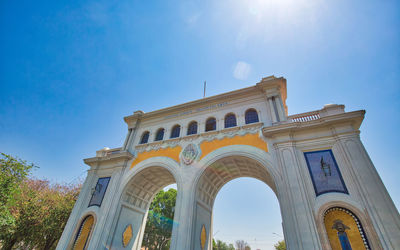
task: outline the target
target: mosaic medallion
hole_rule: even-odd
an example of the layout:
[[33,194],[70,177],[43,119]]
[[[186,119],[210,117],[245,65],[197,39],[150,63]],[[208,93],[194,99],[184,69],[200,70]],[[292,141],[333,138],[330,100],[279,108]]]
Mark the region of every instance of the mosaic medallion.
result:
[[192,144],[188,144],[184,149],[181,154],[181,158],[182,162],[186,165],[190,165],[196,158],[199,152],[199,151],[195,145],[191,143]]
[[130,223],[125,229],[123,233],[122,238],[123,247],[126,247],[129,243],[132,238],[133,234],[132,226]]
[[205,246],[207,237],[206,232],[205,226],[203,223],[202,228],[200,238],[201,249],[203,250]]

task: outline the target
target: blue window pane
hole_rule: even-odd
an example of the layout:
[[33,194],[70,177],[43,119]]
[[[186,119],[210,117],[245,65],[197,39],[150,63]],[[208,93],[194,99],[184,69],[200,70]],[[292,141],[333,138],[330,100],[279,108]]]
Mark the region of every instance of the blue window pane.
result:
[[193,122],[189,124],[188,128],[187,135],[196,134],[197,134],[197,122]]
[[171,132],[171,134],[170,138],[175,138],[179,137],[180,133],[180,127],[181,126],[178,125],[174,126]]
[[158,141],[163,140],[164,133],[164,129],[162,128],[158,130],[156,136],[155,141]]
[[237,125],[236,122],[236,118],[234,114],[230,114],[226,116],[225,119],[225,128],[235,127]]
[[210,118],[206,121],[206,125],[205,129],[206,133],[207,131],[211,131],[216,130],[216,119],[214,118]]
[[144,132],[141,139],[140,144],[143,144],[148,143],[149,136],[149,132],[147,131],[145,132]]
[[258,114],[257,114],[256,110],[252,109],[251,109],[247,111],[246,110],[245,117],[245,123],[247,124],[259,122]]

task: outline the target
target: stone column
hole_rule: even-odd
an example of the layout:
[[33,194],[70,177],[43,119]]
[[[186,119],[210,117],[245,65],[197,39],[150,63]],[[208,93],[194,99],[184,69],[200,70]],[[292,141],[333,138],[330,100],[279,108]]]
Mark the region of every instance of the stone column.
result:
[[135,111],[133,115],[129,116],[124,118],[126,123],[128,124],[128,129],[129,131],[123,147],[121,148],[124,150],[128,151],[132,153],[133,152],[132,145],[133,142],[136,136],[138,128],[139,128],[142,115],[145,114],[141,111]]
[[[171,249],[177,250],[186,249],[192,249],[191,245],[192,241],[191,237],[192,235],[192,227],[195,216],[194,210],[195,198],[195,192],[191,178],[188,175],[187,178],[182,178],[183,182],[181,187],[178,187],[177,198],[175,207],[174,222],[171,239]],[[192,166],[188,166],[189,169]]]
[[274,105],[272,99],[272,97],[268,97],[267,100],[268,100],[268,104],[270,111],[272,117],[271,118],[273,123],[277,122],[278,121],[277,118],[277,114],[274,109]]
[[267,98],[270,110],[272,116],[272,120],[273,122],[277,122],[286,121],[287,119],[286,115],[281,98],[280,94],[277,92],[275,92],[268,95],[267,94]]
[[275,95],[275,100],[280,121],[286,121],[287,119],[286,114],[281,97],[282,96],[278,95],[276,97]]

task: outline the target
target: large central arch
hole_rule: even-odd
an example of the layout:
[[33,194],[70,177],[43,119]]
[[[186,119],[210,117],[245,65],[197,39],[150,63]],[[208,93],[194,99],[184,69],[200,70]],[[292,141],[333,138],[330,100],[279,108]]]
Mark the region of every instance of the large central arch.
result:
[[195,198],[194,215],[195,215],[193,232],[191,241],[193,242],[192,248],[197,250],[206,249],[212,249],[212,229],[213,207],[216,196],[223,186],[232,180],[242,177],[251,177],[260,180],[269,186],[274,192],[279,200],[277,185],[275,179],[278,175],[276,171],[272,168],[272,164],[268,164],[269,154],[251,146],[238,145],[234,145],[221,148],[211,153],[200,165],[204,164],[195,183]]

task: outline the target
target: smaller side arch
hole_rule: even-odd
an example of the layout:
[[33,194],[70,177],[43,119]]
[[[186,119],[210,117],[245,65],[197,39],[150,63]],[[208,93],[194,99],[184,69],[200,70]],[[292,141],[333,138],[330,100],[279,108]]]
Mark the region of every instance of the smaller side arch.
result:
[[[361,236],[361,241],[364,241],[364,249],[383,249],[380,243],[380,241],[368,216],[368,215],[356,207],[352,205],[342,201],[332,201],[327,203],[320,207],[317,218],[317,226],[323,249],[337,249],[332,246],[330,240],[329,233],[331,234],[333,232],[328,232],[328,226],[330,231],[332,231],[334,226],[331,219],[335,216],[330,215],[329,220],[325,220],[327,214],[333,211],[338,211],[338,214],[347,214],[349,218],[355,218],[354,223],[352,227],[357,227],[357,231],[359,231]],[[339,218],[337,219],[343,222],[343,219]],[[329,222],[333,225],[327,225]],[[334,239],[337,240],[336,244],[339,242],[338,239]],[[354,249],[362,249],[360,248],[353,248]],[[361,228],[361,231],[358,229]]]
[[97,220],[97,215],[93,212],[91,211],[86,213],[82,216],[81,217],[76,225],[73,235],[73,236],[70,241],[68,249],[79,250],[83,250],[88,248]]

